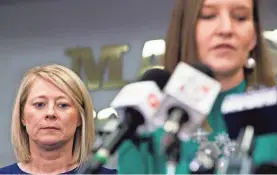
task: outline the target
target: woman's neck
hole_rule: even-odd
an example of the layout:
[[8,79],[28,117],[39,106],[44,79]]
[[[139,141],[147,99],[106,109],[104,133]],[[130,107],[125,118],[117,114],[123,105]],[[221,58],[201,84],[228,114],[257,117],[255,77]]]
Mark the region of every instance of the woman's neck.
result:
[[37,144],[33,143],[30,143],[31,156],[32,160],[24,164],[23,162],[19,163],[19,167],[24,171],[28,173],[35,174],[59,174],[73,169],[77,167],[77,163],[72,163],[72,151],[73,141],[70,141],[61,147],[57,149],[54,149],[50,151],[46,151],[45,149],[40,148]]
[[243,70],[239,71],[237,73],[230,76],[216,76],[215,78],[220,82],[221,86],[221,91],[223,92],[233,88],[240,84],[244,79],[244,75]]

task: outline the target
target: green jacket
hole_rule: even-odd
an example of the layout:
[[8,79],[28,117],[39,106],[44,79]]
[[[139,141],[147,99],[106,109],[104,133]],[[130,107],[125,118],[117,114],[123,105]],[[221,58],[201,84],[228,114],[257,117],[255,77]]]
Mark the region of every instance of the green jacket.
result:
[[[166,159],[165,155],[161,154],[161,147],[160,145],[163,134],[163,129],[158,129],[153,134],[146,135],[152,139],[152,144],[151,146],[146,142],[136,146],[130,141],[125,141],[119,149],[118,152],[118,165],[117,169],[119,174],[166,174]],[[272,134],[270,135],[266,135],[260,136],[255,138],[255,150],[253,154],[254,162],[258,164],[269,161],[277,161],[277,134]],[[213,140],[215,136],[222,132],[226,132],[225,122],[220,111],[222,102],[225,96],[229,94],[238,93],[244,92],[246,85],[244,81],[239,85],[229,90],[221,93],[218,97],[208,118],[208,122],[213,130],[213,133],[209,135],[209,140]],[[176,174],[188,174],[189,170],[188,166],[191,159],[194,155],[197,150],[198,144],[190,141],[191,142],[181,142],[181,155],[180,162],[176,169]]]

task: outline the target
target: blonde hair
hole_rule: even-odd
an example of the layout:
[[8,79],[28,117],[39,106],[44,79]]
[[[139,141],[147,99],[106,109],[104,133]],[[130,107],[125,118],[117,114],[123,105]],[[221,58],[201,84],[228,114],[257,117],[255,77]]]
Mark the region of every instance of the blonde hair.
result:
[[[195,36],[195,31],[196,25],[201,8],[204,1],[202,0],[175,0],[175,3],[171,18],[167,34],[166,43],[166,52],[164,58],[162,61],[165,68],[170,71],[173,71],[178,62],[182,61],[190,64],[196,62],[198,57]],[[272,66],[270,57],[269,57],[266,44],[262,34],[261,21],[259,17],[259,13],[258,9],[259,5],[257,0],[253,0],[253,17],[254,15],[253,23],[254,23],[257,36],[257,43],[255,47],[250,54],[256,61],[256,66],[253,72],[245,72],[245,76],[246,80],[248,86],[256,85],[275,86],[275,78]]]
[[21,123],[21,119],[23,111],[30,88],[37,78],[42,78],[52,83],[65,93],[72,99],[78,110],[80,115],[82,124],[76,130],[74,140],[73,151],[72,149],[73,157],[73,163],[77,163],[81,164],[87,160],[89,153],[93,143],[94,135],[93,112],[93,108],[89,93],[88,92],[86,87],[79,77],[71,70],[63,66],[55,64],[54,64],[31,68],[29,71],[27,71],[19,87],[15,102],[12,113],[11,134],[11,139],[15,154],[18,161],[23,162],[27,162],[31,160],[31,157],[29,147],[29,140],[28,135],[26,130]]

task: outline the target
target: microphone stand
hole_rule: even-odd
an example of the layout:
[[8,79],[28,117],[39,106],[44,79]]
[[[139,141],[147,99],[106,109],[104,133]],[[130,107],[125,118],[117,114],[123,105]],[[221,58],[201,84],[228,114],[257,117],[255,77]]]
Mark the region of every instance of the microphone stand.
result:
[[253,161],[250,155],[251,155],[251,149],[253,142],[254,132],[254,128],[251,126],[247,126],[244,131],[240,134],[238,142],[238,146],[233,154],[231,155],[227,158],[218,163],[219,168],[218,169],[218,173],[221,174],[252,174],[254,169]]
[[167,156],[166,168],[167,170],[167,175],[174,175],[176,172],[176,167],[180,159],[180,141],[177,137],[176,135],[170,135],[172,136],[168,136],[171,138],[169,142],[171,142],[165,149],[165,153]]
[[143,124],[144,123],[144,119],[140,114],[139,112],[131,108],[127,108],[124,121],[119,124],[117,130],[109,135],[105,140],[105,141],[102,146],[84,165],[79,168],[78,173],[79,174],[98,174],[102,167],[102,165],[106,164],[111,155],[113,155],[116,150],[121,144],[124,140],[128,140],[132,138],[135,135],[137,127]]
[[164,126],[165,134],[165,135],[162,140],[162,151],[166,154],[167,158],[167,166],[166,164],[167,170],[167,175],[171,175],[175,174],[176,169],[176,165],[178,164],[180,157],[180,141],[178,137],[178,133],[180,129],[185,122],[189,120],[188,114],[184,110],[176,108],[173,108],[171,112],[170,113],[169,121],[166,121]]
[[214,142],[208,141],[207,135],[208,137],[209,133],[205,132],[202,128],[199,128],[194,135],[194,139],[199,145],[198,150],[196,153],[195,158],[191,161],[189,165],[191,175],[192,174],[213,174],[215,170],[215,166],[217,158],[220,156],[221,152],[220,148],[218,147],[216,142]]

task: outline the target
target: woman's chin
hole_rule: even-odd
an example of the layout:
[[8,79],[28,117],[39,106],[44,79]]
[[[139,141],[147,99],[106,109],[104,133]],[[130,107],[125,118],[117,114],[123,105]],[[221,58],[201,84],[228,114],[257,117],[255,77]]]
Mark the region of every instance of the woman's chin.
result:
[[240,70],[241,68],[240,67],[228,64],[211,64],[210,67],[211,68],[213,73],[214,73],[214,76],[230,76],[234,74]]
[[45,138],[40,138],[38,142],[39,142],[40,145],[47,146],[51,147],[52,146],[58,145],[61,141],[61,140],[55,137],[49,137]]

